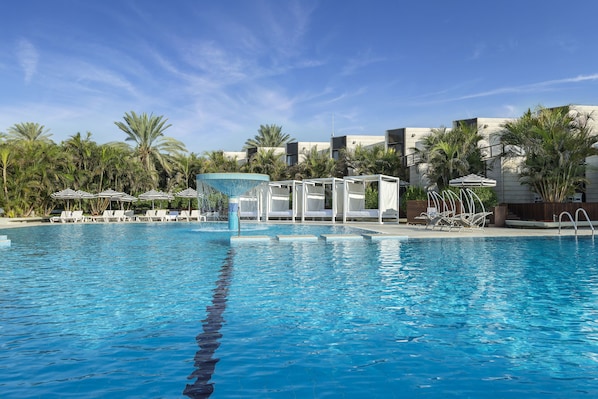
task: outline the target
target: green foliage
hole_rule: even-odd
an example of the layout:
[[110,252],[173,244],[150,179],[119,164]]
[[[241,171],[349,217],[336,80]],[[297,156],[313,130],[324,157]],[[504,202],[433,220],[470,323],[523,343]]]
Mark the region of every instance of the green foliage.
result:
[[427,200],[427,192],[424,188],[417,186],[408,186],[404,194],[401,196],[406,200]]
[[478,132],[476,126],[469,125],[465,123],[461,123],[453,129],[440,128],[442,129],[434,129],[430,135],[426,136],[423,140],[424,149],[415,151],[421,155],[421,161],[427,163],[427,169],[425,174],[432,185],[437,185],[438,189],[441,190],[449,186],[449,180],[472,173],[477,174],[483,174],[485,166],[477,143],[483,138]]
[[300,180],[310,178],[319,178],[336,177],[336,161],[332,158],[330,156],[328,151],[319,151],[315,145],[308,152],[304,152],[304,161],[297,164],[288,170],[289,178]]
[[127,135],[125,141],[131,141],[135,143],[135,154],[139,159],[145,171],[149,173],[155,186],[159,181],[159,174],[155,165],[158,164],[167,172],[171,172],[170,167],[169,157],[180,152],[187,152],[183,143],[173,138],[164,136],[164,131],[172,126],[161,116],[156,116],[143,113],[139,115],[132,111],[129,113],[125,113],[124,122],[115,122],[115,125]]
[[49,143],[51,142],[50,138],[49,129],[45,129],[44,125],[39,125],[38,123],[28,122],[18,123],[9,128],[7,136],[9,141],[34,142],[40,142]]
[[498,197],[494,189],[490,187],[474,187],[470,189],[479,197],[485,208],[485,209],[490,210],[498,204]]
[[368,185],[365,190],[365,208],[368,209],[377,209],[378,207],[379,192],[377,188],[372,185]]
[[417,186],[408,186],[404,194],[400,198],[400,207],[403,212],[406,212],[407,201],[414,200],[427,200],[427,191],[421,187]]
[[284,154],[277,154],[275,149],[267,149],[267,150],[260,148],[257,153],[253,156],[245,166],[244,170],[250,173],[260,173],[269,175],[271,180],[281,180],[283,177],[286,170],[286,164],[284,160]]
[[533,113],[529,110],[521,117],[515,121],[504,124],[504,131],[501,139],[507,151],[507,156],[523,158],[522,169],[520,176],[522,184],[529,185],[532,190],[542,196],[546,202],[563,202],[581,186],[587,183],[585,177],[585,159],[590,156],[598,154],[598,150],[594,146],[598,141],[598,136],[592,132],[588,122],[592,119],[591,115],[572,111],[569,107],[564,107],[549,109],[540,107]]
[[259,125],[258,134],[251,139],[248,139],[245,144],[244,149],[264,147],[280,147],[293,140],[295,140],[290,135],[282,132],[282,126],[271,124],[273,125]]
[[401,176],[405,175],[401,161],[393,148],[386,149],[383,145],[375,146],[368,148],[359,145],[352,151],[344,151],[344,160],[346,167],[352,169],[355,175],[367,175],[382,174],[390,176]]

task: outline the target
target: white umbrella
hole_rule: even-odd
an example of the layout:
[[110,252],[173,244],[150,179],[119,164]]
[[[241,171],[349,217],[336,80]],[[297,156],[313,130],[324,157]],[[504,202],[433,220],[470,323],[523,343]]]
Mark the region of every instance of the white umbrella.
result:
[[496,187],[496,180],[491,179],[481,176],[474,174],[469,175],[453,179],[449,181],[449,185],[455,187]]
[[109,200],[109,204],[111,210],[111,202],[114,201],[119,201],[122,197],[126,195],[124,192],[120,192],[110,189],[109,189],[96,194],[97,199],[98,198],[108,198]]
[[67,200],[67,210],[69,210],[69,201],[72,199],[93,198],[92,194],[79,190],[76,191],[72,189],[68,188],[51,194],[52,199]]
[[152,201],[152,209],[154,209],[154,201],[157,200],[171,200],[175,198],[171,195],[171,194],[156,190],[151,190],[142,194],[140,194],[138,198],[141,200],[145,200]]
[[189,213],[191,210],[191,199],[196,198],[198,198],[198,193],[195,189],[191,188],[187,188],[187,189],[180,191],[179,192],[175,194],[175,196],[183,198],[188,198],[189,200]]
[[77,190],[76,192],[79,196],[80,199],[92,199],[97,197],[95,195],[85,191],[81,190]]

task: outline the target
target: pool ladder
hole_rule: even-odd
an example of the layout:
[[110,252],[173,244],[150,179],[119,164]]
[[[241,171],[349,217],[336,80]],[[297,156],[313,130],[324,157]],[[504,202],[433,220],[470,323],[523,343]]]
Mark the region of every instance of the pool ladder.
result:
[[585,217],[588,222],[592,232],[592,237],[594,237],[594,232],[595,230],[591,221],[586,211],[582,208],[578,208],[575,212],[575,220],[573,217],[570,212],[566,211],[561,212],[559,216],[559,235],[561,232],[561,226],[562,218],[564,215],[568,216],[570,220],[573,224],[573,226],[575,230],[575,235],[577,235],[578,228],[579,214],[580,213],[582,213]]

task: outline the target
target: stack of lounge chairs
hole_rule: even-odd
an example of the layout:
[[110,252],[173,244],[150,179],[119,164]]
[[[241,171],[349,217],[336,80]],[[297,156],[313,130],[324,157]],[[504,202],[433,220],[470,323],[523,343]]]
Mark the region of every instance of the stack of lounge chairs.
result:
[[428,193],[428,206],[427,211],[415,218],[426,221],[426,228],[445,230],[449,230],[456,229],[460,230],[464,228],[471,229],[484,229],[487,217],[493,212],[487,212],[478,196],[470,188],[460,189],[459,194],[450,190],[446,190],[440,193],[432,191]]

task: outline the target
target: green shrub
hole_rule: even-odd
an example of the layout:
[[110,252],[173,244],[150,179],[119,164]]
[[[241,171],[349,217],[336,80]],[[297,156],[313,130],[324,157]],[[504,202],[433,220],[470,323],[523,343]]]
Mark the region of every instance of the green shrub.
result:
[[409,186],[406,190],[404,194],[400,198],[400,207],[401,211],[406,212],[407,201],[412,200],[427,200],[427,192],[424,188],[417,186]]

